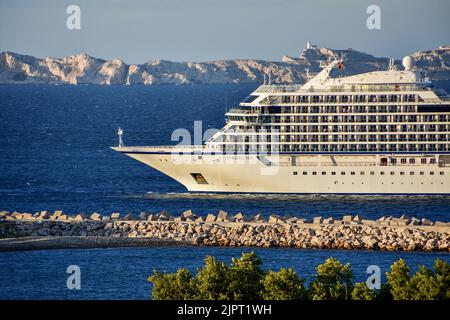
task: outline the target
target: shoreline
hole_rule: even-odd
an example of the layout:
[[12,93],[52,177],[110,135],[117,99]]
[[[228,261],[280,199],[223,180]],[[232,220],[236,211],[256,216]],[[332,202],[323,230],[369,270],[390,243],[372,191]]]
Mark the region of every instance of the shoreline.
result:
[[146,247],[150,248],[163,247],[192,247],[192,243],[167,239],[151,238],[120,238],[116,237],[74,236],[57,236],[41,237],[32,236],[28,237],[8,238],[0,239],[0,253],[5,252],[35,251],[40,250],[70,249],[121,248],[125,248]]

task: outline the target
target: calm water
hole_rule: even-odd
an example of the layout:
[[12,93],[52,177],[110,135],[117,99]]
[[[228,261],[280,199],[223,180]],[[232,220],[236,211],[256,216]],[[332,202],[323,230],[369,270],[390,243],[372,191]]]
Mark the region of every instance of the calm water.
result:
[[[181,267],[187,268],[194,272],[202,263],[203,258],[207,255],[214,255],[220,260],[229,263],[232,257],[240,256],[242,251],[250,251],[236,248],[126,248],[120,249],[56,250],[10,253],[0,253],[0,299],[149,299],[152,287],[145,281],[153,270],[172,272]],[[381,269],[384,283],[384,273],[389,270],[389,266],[401,256],[416,272],[418,263],[431,268],[436,257],[450,262],[449,254],[373,252],[365,251],[274,249],[257,249],[253,250],[264,260],[263,268],[277,270],[281,267],[293,267],[299,275],[310,281],[316,266],[332,255],[342,262],[351,262],[355,281],[363,281],[367,280],[366,268],[370,265],[378,265]],[[66,267],[74,264],[79,265],[81,273],[81,290],[68,290],[66,284],[67,276]]]
[[176,214],[190,208],[199,215],[223,209],[233,212],[241,211],[245,214],[273,213],[303,216],[357,214],[370,218],[386,215],[399,215],[406,214],[449,221],[450,197],[393,197],[268,195],[218,195],[188,194],[185,188],[173,180],[148,167],[108,148],[117,144],[117,129],[120,125],[125,131],[124,139],[126,145],[176,144],[170,140],[172,131],[178,128],[185,128],[191,131],[195,120],[203,120],[203,128],[221,128],[224,123],[225,108],[237,105],[255,86],[251,85],[200,85],[196,86],[22,86],[0,86],[0,209],[24,211],[51,210],[62,209],[69,213],[98,211],[102,213],[147,211],[158,212],[164,209]]
[[[96,211],[103,213],[120,212],[160,211],[164,209],[176,215],[189,208],[199,215],[223,209],[232,212],[292,215],[307,217],[322,215],[339,217],[345,214],[358,214],[367,218],[375,218],[385,215],[399,216],[405,214],[445,221],[449,221],[450,197],[400,197],[259,195],[218,195],[188,194],[183,186],[146,166],[108,148],[117,144],[117,129],[120,125],[125,131],[124,140],[127,145],[171,144],[170,138],[173,129],[184,128],[192,131],[194,120],[203,120],[203,129],[223,127],[225,108],[234,106],[256,87],[252,85],[145,86],[0,86],[0,210],[36,211],[62,209],[71,214]],[[144,281],[153,268],[160,268],[171,270],[183,266],[195,269],[207,253],[227,260],[233,255],[239,255],[240,249],[172,249],[55,250],[18,253],[0,253],[0,298],[146,298],[150,291]],[[386,266],[398,257],[398,253],[301,250],[257,250],[264,257],[265,267],[293,266],[303,275],[307,276],[315,265],[331,254],[353,264],[356,276],[363,277],[366,266],[375,262]],[[65,289],[65,268],[70,264],[79,264],[84,271],[83,289],[76,294]],[[431,265],[437,254],[403,254],[410,262]]]

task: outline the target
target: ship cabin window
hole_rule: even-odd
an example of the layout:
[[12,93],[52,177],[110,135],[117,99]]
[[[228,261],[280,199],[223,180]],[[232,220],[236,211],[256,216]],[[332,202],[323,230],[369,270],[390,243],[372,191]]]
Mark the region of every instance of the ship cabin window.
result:
[[412,158],[410,159],[409,160],[410,165],[411,164],[415,164],[415,160],[416,159]]
[[430,164],[435,164],[436,163],[436,159],[435,158],[431,158],[430,160]]
[[440,171],[442,172],[439,172],[440,175],[444,175],[444,172]]
[[412,170],[410,173],[410,175],[414,175],[415,174]]
[[401,164],[406,164],[407,163],[407,159],[406,158],[402,158],[401,160]]
[[384,175],[385,173],[386,172],[382,171],[381,170],[380,175]]
[[421,170],[420,175],[424,175],[424,172],[422,171]]
[[355,175],[355,171],[354,173],[352,170],[351,175]]
[[434,175],[434,171],[430,171],[430,175]]
[[387,158],[381,158],[380,161],[380,165],[382,166],[386,166],[387,164]]
[[360,175],[365,175],[365,173],[366,172],[362,171],[361,170]]
[[397,163],[397,159],[395,158],[391,158],[391,164],[395,165]]
[[293,175],[298,175],[298,173],[299,172],[295,171],[294,170]]
[[315,172],[312,172],[313,175],[317,175],[317,172],[313,171]]
[[336,175],[336,172],[332,171],[334,172],[331,172],[332,175]]
[[371,170],[370,175],[374,175],[375,173],[376,172],[372,171]]
[[326,175],[326,172],[322,172],[322,175]]
[[342,170],[341,175],[345,175],[345,172],[343,171]]
[[426,164],[427,162],[426,158],[422,158],[421,160],[421,164]]
[[207,180],[205,179],[201,173],[190,173],[190,174],[193,178],[198,184],[208,184]]
[[390,175],[395,175],[395,173],[396,172],[392,171],[391,170]]
[[401,170],[400,175],[405,175],[405,172],[402,171]]
[[303,175],[307,175],[307,172],[303,172]]

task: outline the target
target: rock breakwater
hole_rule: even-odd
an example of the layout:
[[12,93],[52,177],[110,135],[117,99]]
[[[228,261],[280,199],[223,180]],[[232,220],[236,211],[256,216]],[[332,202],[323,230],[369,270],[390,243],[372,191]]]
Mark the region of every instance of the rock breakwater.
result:
[[103,215],[96,213],[87,216],[80,214],[75,216],[67,215],[60,211],[50,213],[43,211],[34,214],[4,211],[0,213],[0,238],[35,237],[99,237],[123,239],[138,238],[171,240],[198,245],[236,247],[277,247],[343,249],[361,249],[419,251],[450,251],[450,223],[405,217],[383,217],[377,220],[362,219],[358,216],[345,216],[341,219],[317,217],[310,221],[296,217],[285,218],[274,214],[265,219],[260,215],[247,217],[240,213],[232,216],[223,211],[202,217],[197,216],[189,210],[176,217],[165,211],[158,214],[150,214],[143,212],[137,217],[129,214],[123,216],[118,213]]

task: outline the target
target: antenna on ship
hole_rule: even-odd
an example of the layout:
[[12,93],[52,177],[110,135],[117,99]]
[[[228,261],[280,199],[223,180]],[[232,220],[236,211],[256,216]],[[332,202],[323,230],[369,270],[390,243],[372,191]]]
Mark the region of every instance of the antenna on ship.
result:
[[394,71],[396,70],[395,61],[393,57],[392,57],[390,58],[389,59],[389,63],[388,70],[390,71]]
[[123,131],[119,126],[118,131],[118,145],[119,147],[123,147],[123,145],[124,147],[122,138],[123,134]]

